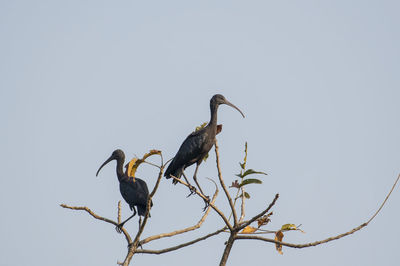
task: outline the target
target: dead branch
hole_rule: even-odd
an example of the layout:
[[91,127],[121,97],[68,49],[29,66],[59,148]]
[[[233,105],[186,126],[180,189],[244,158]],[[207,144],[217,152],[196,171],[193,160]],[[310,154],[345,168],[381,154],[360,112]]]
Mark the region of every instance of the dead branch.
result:
[[234,225],[235,227],[238,221],[237,216],[237,215],[233,202],[227,189],[224,183],[222,176],[220,167],[219,154],[219,150],[217,140],[215,142],[216,164],[218,173],[218,177],[221,185],[224,191],[232,211],[234,221]]
[[390,196],[392,192],[397,184],[400,178],[400,174],[399,174],[396,180],[391,189],[387,195],[385,199],[379,208],[376,212],[367,222],[368,225],[376,216],[381,210]]
[[352,234],[357,231],[368,225],[365,223],[361,225],[347,232],[334,237],[331,237],[321,241],[317,241],[309,243],[303,244],[295,244],[284,242],[277,241],[273,239],[265,238],[257,236],[254,236],[250,235],[250,236],[238,235],[234,238],[237,239],[252,239],[259,240],[267,242],[269,242],[277,244],[284,246],[295,248],[302,248],[320,245],[331,241],[336,240],[348,235]]
[[269,211],[275,204],[279,197],[279,194],[276,194],[275,197],[268,207],[263,211],[248,221],[246,221],[242,223],[238,226],[238,230],[241,230],[255,221]]
[[194,244],[198,242],[206,239],[213,236],[225,231],[227,228],[225,227],[223,228],[218,230],[212,233],[208,234],[204,236],[188,242],[172,247],[164,249],[158,250],[151,250],[141,249],[136,251],[136,253],[153,254],[160,254],[172,251]]
[[330,237],[326,239],[319,241],[312,242],[304,244],[295,244],[284,242],[277,241],[273,239],[266,238],[255,236],[250,235],[248,236],[239,235],[235,236],[235,239],[252,239],[259,240],[267,242],[269,242],[293,248],[303,248],[315,246],[339,239],[354,233],[360,230],[368,225],[377,215],[381,210],[387,201],[398,182],[400,178],[400,174],[399,174],[391,189],[385,198],[385,199],[378,209],[371,217],[368,221],[353,229],[345,233],[340,234],[336,236]]
[[[147,243],[151,241],[167,237],[171,237],[180,234],[195,230],[201,227],[201,226],[207,217],[211,209],[209,205],[206,211],[197,224],[191,226],[184,229],[173,231],[168,233],[164,233],[156,235],[151,236],[146,238],[141,241],[140,240],[140,245],[146,244]],[[217,196],[218,194],[218,189],[216,186],[216,190],[210,203],[210,204],[214,204]]]
[[[98,215],[91,210],[87,207],[84,206],[82,207],[69,206],[65,204],[60,204],[61,207],[74,210],[83,210],[87,212],[93,217],[96,219],[101,220],[108,223],[112,224],[115,226],[119,225],[118,224],[118,223],[114,221],[107,218],[102,217]],[[128,244],[132,242],[131,238],[128,232],[123,228],[121,228],[122,232],[123,232],[128,243]]]
[[[214,204],[210,203],[209,206],[211,206],[220,216],[224,221],[227,227],[232,231],[233,229],[232,225],[230,224],[228,220],[225,216]],[[189,185],[184,181],[172,175],[170,175],[173,179],[180,183],[189,188]],[[202,198],[204,200],[208,200],[206,196],[201,193],[201,192],[196,189],[195,192],[196,192],[195,194]]]

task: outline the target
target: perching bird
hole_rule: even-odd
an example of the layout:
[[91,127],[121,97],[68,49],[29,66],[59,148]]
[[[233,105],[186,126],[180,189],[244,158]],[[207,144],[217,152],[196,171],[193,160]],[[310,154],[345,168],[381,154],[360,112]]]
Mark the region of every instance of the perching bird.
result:
[[[180,147],[177,153],[169,165],[164,175],[167,178],[171,178],[172,175],[177,178],[181,178],[182,174],[186,178],[183,171],[189,166],[196,163],[196,167],[193,178],[201,193],[204,194],[197,181],[196,175],[200,164],[213,146],[216,140],[215,138],[218,130],[217,121],[217,112],[219,105],[226,104],[236,109],[244,116],[241,110],[227,100],[226,100],[224,96],[220,94],[216,94],[211,98],[210,103],[211,117],[209,123],[203,128],[190,134],[184,141]],[[176,184],[178,182],[174,179],[172,183]],[[193,186],[189,195],[193,194]]]
[[[148,197],[149,193],[148,188],[146,182],[141,179],[136,177],[135,180],[123,172],[123,166],[125,159],[125,155],[123,151],[117,148],[112,154],[101,166],[97,171],[96,176],[98,176],[99,171],[108,163],[113,160],[117,160],[116,171],[120,186],[120,190],[121,194],[124,199],[129,205],[131,210],[135,213],[116,227],[117,231],[121,233],[121,229],[126,222],[136,215],[136,206],[139,217],[139,227],[141,223],[141,217],[139,216],[144,216],[146,211]],[[151,207],[153,204],[151,201]]]

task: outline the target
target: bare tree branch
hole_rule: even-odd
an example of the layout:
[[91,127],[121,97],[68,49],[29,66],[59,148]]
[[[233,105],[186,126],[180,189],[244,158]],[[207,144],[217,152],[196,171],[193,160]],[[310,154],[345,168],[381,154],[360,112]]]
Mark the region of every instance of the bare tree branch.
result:
[[162,167],[160,166],[159,166],[153,163],[149,162],[145,160],[145,161],[142,162],[145,163],[160,169]]
[[[233,205],[236,206],[237,199],[239,198],[240,191],[241,191],[239,187],[237,190],[237,191],[236,195],[233,201]],[[228,220],[230,220],[233,214],[232,210],[228,218]],[[241,188],[243,188],[242,186]]]
[[241,187],[242,194],[241,195],[241,215],[239,221],[239,223],[243,222],[245,215],[245,192],[243,187]]
[[243,222],[243,223],[236,229],[241,230],[255,221],[269,211],[274,205],[279,197],[279,194],[276,194],[275,197],[268,207],[263,211],[248,221]]
[[225,244],[225,248],[219,265],[221,266],[225,266],[231,250],[233,246],[235,239],[236,234],[237,236],[237,232],[235,231],[231,231],[230,234],[230,236],[228,240]]
[[383,207],[390,196],[392,192],[397,184],[400,178],[400,173],[397,178],[390,191],[381,205],[374,215],[367,221],[367,225],[368,224],[373,220]]
[[159,184],[163,175],[163,167],[161,167],[159,173],[156,183],[153,189],[148,198],[147,205],[147,207],[144,219],[135,238],[134,242],[138,242],[138,240],[140,237],[143,231],[149,217],[150,212],[151,204],[152,199],[157,190],[159,186]]
[[219,180],[222,187],[224,191],[232,211],[234,221],[234,225],[235,227],[238,221],[237,216],[237,215],[233,202],[227,189],[224,183],[222,176],[220,167],[219,154],[219,150],[217,141],[215,141],[215,148],[216,158],[216,162],[218,173]]
[[118,210],[117,219],[119,225],[121,222],[121,201],[122,200],[118,201]]
[[[96,219],[101,220],[108,223],[112,224],[115,226],[119,225],[118,224],[118,223],[114,221],[107,218],[102,217],[98,215],[91,210],[87,207],[83,206],[84,207],[79,207],[69,206],[65,204],[60,204],[61,207],[74,210],[83,210],[87,212],[93,217]],[[121,228],[121,229],[125,236],[128,243],[129,244],[132,242],[131,238],[128,232],[123,228]]]
[[[154,240],[160,239],[162,238],[174,236],[180,234],[187,232],[192,231],[201,227],[202,224],[205,220],[209,213],[211,209],[210,205],[204,214],[197,224],[191,226],[184,229],[173,231],[168,233],[164,233],[156,235],[151,236],[146,238],[141,241],[140,240],[140,245],[142,245]],[[217,196],[218,194],[218,190],[216,187],[216,190],[210,203],[210,204],[214,204]]]
[[[224,221],[226,225],[229,229],[229,230],[233,230],[233,228],[231,224],[230,224],[228,220],[225,216],[214,204],[210,203],[209,206],[211,206],[220,216]],[[187,187],[189,187],[189,185],[184,181],[172,175],[170,175],[173,179]],[[206,196],[203,195],[200,191],[196,189],[196,195],[200,196],[203,200],[208,200]]]
[[378,209],[371,217],[368,221],[353,229],[345,233],[340,234],[336,236],[332,237],[319,241],[312,242],[304,244],[295,244],[284,242],[277,241],[273,239],[265,238],[256,236],[248,235],[249,236],[238,235],[234,238],[237,239],[252,239],[259,240],[267,242],[269,242],[293,248],[303,248],[320,245],[334,240],[337,240],[344,237],[354,233],[360,230],[368,225],[377,215],[381,210],[387,201],[392,192],[397,184],[400,178],[400,173],[394,184],[381,205]]
[[172,247],[164,249],[158,250],[147,250],[145,249],[137,250],[136,253],[153,254],[160,254],[176,250],[190,245],[194,244],[198,242],[206,239],[213,236],[225,231],[227,228],[225,227],[223,228],[218,230],[212,233],[208,234],[204,236],[188,242]]
[[272,239],[249,235],[250,236],[238,235],[234,238],[236,239],[251,239],[260,240],[277,244],[284,246],[295,248],[302,248],[320,245],[331,241],[336,240],[348,235],[352,234],[357,231],[368,225],[365,223],[347,232],[334,237],[331,237],[321,241],[317,241],[309,243],[303,244],[295,244],[284,242],[282,242]]
[[84,206],[80,207],[73,206],[69,206],[65,204],[60,204],[61,207],[70,209],[75,210],[83,210],[87,212],[93,217],[96,219],[101,220],[105,222],[110,223],[116,226],[118,225],[115,221],[102,217],[96,214],[87,207]]

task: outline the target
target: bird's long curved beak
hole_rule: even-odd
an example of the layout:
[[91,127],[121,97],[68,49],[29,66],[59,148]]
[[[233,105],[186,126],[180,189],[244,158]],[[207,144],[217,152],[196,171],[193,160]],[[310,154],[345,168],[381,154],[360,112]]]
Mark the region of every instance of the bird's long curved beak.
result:
[[114,159],[116,159],[112,156],[109,158],[101,165],[96,174],[97,177],[98,175],[98,174],[102,168],[104,166],[108,163]]
[[226,100],[225,103],[226,104],[234,108],[238,111],[240,112],[244,119],[245,117],[245,116],[241,110],[233,104]]

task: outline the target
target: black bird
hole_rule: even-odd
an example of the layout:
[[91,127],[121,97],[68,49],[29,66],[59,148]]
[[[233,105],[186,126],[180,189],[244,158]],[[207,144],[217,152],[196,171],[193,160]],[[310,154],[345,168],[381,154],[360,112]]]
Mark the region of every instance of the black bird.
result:
[[[196,175],[200,164],[208,153],[215,143],[218,128],[217,123],[217,112],[219,105],[224,104],[231,106],[240,112],[244,118],[244,115],[240,109],[231,103],[221,94],[216,94],[211,98],[210,103],[211,117],[209,123],[203,128],[190,134],[184,141],[180,147],[177,153],[169,165],[164,175],[167,178],[171,178],[171,174],[179,179],[183,175],[187,181],[183,171],[189,166],[196,163],[196,167],[193,178],[201,193],[204,194],[197,181]],[[191,186],[191,194],[194,193],[194,188]],[[173,184],[177,184],[177,180],[173,180]]]
[[[141,179],[136,177],[135,180],[126,173],[123,172],[123,166],[125,159],[125,155],[123,151],[117,148],[112,154],[100,167],[95,175],[98,176],[99,171],[108,163],[113,160],[117,160],[116,170],[120,186],[120,190],[121,194],[125,201],[129,204],[130,208],[133,212],[133,215],[117,226],[117,231],[121,233],[121,229],[126,222],[136,215],[136,211],[135,206],[136,206],[139,217],[139,227],[141,223],[141,217],[139,216],[144,216],[146,211],[148,197],[149,193],[148,188],[146,182]],[[151,207],[153,204],[151,201]]]

